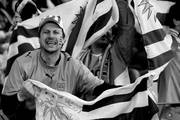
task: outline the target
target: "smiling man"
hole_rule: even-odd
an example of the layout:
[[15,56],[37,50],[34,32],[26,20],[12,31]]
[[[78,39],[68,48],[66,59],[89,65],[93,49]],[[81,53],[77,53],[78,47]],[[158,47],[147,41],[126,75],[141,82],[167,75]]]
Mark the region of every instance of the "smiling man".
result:
[[65,42],[65,32],[64,34],[62,19],[58,16],[48,16],[41,20],[39,27],[39,36],[40,48],[32,51],[27,52],[21,56],[17,58],[13,64],[7,80],[5,81],[2,93],[3,94],[2,98],[3,112],[8,116],[10,120],[33,120],[33,117],[35,117],[35,102],[34,97],[31,96],[23,86],[23,82],[29,79],[33,79],[41,82],[56,90],[68,92],[77,96],[81,98],[86,95],[91,95],[91,94],[96,96],[106,89],[111,88],[116,86],[108,84],[94,76],[85,65],[81,62],[71,57],[66,53],[61,51],[61,49]]

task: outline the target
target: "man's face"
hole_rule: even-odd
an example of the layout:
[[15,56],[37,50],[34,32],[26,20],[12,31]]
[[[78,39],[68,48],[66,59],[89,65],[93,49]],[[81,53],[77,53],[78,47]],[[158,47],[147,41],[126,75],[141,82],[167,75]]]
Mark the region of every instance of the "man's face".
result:
[[63,37],[63,30],[60,28],[59,27],[57,24],[51,23],[46,23],[42,28],[40,32],[40,42],[41,48],[45,49],[47,51],[53,53],[51,52],[55,52],[61,49],[65,41]]

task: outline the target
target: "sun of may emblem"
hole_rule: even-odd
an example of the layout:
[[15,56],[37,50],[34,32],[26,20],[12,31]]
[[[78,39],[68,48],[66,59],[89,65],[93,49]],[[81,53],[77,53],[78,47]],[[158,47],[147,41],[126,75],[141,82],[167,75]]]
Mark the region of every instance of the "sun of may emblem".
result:
[[42,114],[42,116],[43,120],[77,120],[79,119],[75,117],[77,116],[72,115],[70,111],[76,111],[75,106],[77,106],[71,103],[73,102],[69,102],[65,97],[57,95],[58,94],[54,94],[47,91],[43,91],[45,92],[41,92],[41,95],[37,98],[39,99],[38,102],[40,109],[38,110],[41,110]]
[[149,0],[142,0],[138,6],[138,7],[143,6],[144,7],[142,11],[142,15],[143,14],[147,13],[148,15],[147,14],[147,19],[149,19],[151,17],[152,13],[152,9],[153,5],[149,3]]

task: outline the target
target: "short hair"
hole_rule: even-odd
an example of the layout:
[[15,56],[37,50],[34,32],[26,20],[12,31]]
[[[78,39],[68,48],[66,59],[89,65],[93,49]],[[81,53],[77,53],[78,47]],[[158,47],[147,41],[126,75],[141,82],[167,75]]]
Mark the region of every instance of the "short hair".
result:
[[62,29],[63,33],[63,39],[65,36],[64,29],[62,20],[60,16],[50,15],[47,16],[41,19],[40,23],[39,24],[39,30],[38,28],[39,35],[40,37],[40,33],[43,26],[47,23],[56,23],[54,24],[58,25],[58,27]]

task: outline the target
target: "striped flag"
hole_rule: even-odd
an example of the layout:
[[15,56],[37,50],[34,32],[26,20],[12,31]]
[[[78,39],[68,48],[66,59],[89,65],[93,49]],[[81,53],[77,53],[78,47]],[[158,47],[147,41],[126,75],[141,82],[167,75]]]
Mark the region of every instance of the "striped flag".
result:
[[157,11],[153,4],[154,0],[134,0],[134,13],[140,27],[141,33],[143,37],[143,39],[145,50],[147,54],[148,63],[148,67],[149,69],[148,74],[152,75],[154,80],[157,80],[159,76],[160,73],[162,72],[169,62],[173,57],[174,56],[172,51],[171,48],[172,40],[171,36],[166,34],[163,30],[163,28],[156,16]]
[[[89,46],[104,34],[116,23],[117,23],[119,19],[118,12],[118,8],[116,3],[115,0],[96,0],[96,2],[93,0],[89,0],[89,2],[83,16],[84,17],[82,21],[78,21],[80,22],[73,28],[74,31],[72,31],[69,37],[68,43],[66,49],[67,52],[71,54],[72,52],[72,56],[76,59],[79,55],[82,49],[87,47]],[[78,28],[80,25],[77,25],[80,23],[81,25],[81,27],[79,30]],[[72,34],[75,32],[76,32],[76,34]],[[77,39],[74,39],[75,38]],[[75,42],[72,42],[73,41]],[[72,44],[73,43],[75,44]]]
[[64,29],[66,35],[65,40],[66,38],[66,42],[64,46],[63,45],[63,50],[66,51],[74,57],[78,56],[83,47],[86,47],[90,45],[101,36],[118,21],[118,9],[115,0],[74,0],[69,2],[68,2],[55,7],[47,11],[36,17],[34,17],[23,22],[18,24],[17,28],[14,30],[12,34],[10,46],[9,46],[7,66],[5,72],[5,76],[7,76],[10,70],[12,64],[15,58],[22,54],[26,51],[34,49],[39,48],[38,33],[39,32],[37,32],[40,19],[48,15],[59,15],[62,17]]
[[58,91],[53,89],[38,81],[29,79],[23,83],[25,87],[30,93],[36,97],[36,120],[57,120],[61,119],[74,120],[142,120],[146,119],[147,120],[151,120],[152,116],[157,112],[157,107],[151,107],[155,105],[149,97],[147,91],[147,75],[142,77],[138,78],[136,82],[132,84],[122,87],[115,88],[109,89],[105,91],[94,100],[92,101],[85,101],[76,97],[69,93],[62,91]]
[[[160,74],[165,68],[169,63],[174,56],[174,54],[171,49],[172,41],[172,37],[164,32],[163,29],[163,28],[156,16],[157,12],[157,11],[153,5],[153,0],[133,0],[134,4],[134,16],[138,19],[136,19],[140,27],[140,31],[142,35],[143,39],[144,47],[147,55],[148,69],[149,78],[155,81],[158,79]],[[158,101],[158,87],[157,82],[154,82],[149,90],[149,94],[153,100],[157,103]]]

